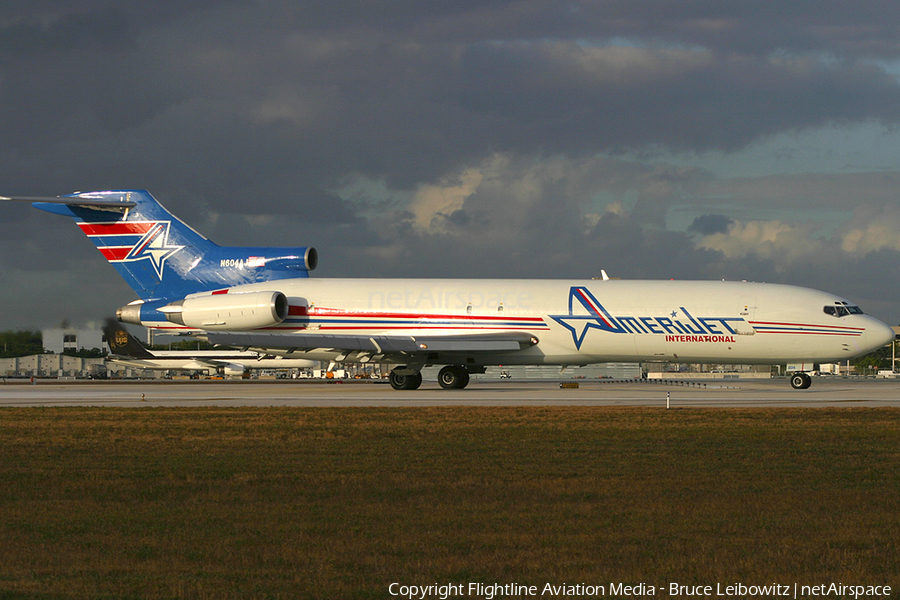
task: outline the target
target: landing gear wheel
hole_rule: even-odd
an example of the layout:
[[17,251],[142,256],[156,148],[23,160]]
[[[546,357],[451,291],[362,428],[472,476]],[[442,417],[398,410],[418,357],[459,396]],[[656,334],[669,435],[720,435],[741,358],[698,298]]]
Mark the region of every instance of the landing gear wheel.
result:
[[793,389],[806,389],[810,387],[811,383],[811,378],[808,374],[804,373],[796,373],[791,376],[790,381],[791,385]]
[[466,387],[470,379],[469,372],[465,367],[448,365],[441,369],[438,376],[438,381],[441,387],[445,389],[461,389]]
[[419,388],[422,382],[422,377],[421,373],[416,373],[412,375],[400,375],[395,372],[397,371],[392,371],[389,378],[392,388],[396,390],[414,390]]

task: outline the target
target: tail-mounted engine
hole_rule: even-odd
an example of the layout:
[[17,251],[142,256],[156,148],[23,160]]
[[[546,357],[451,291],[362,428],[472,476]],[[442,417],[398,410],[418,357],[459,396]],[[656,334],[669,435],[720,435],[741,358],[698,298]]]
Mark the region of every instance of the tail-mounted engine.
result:
[[165,314],[167,321],[188,327],[206,330],[236,330],[255,329],[277,325],[287,318],[289,305],[286,297],[283,293],[275,291],[215,294],[191,297],[162,306],[158,310]]

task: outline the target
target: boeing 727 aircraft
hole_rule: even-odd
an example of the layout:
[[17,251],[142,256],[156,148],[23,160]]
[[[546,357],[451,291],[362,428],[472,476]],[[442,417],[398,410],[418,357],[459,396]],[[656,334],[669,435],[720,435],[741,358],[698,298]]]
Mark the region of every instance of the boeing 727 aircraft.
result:
[[110,351],[109,360],[115,363],[136,368],[156,370],[193,370],[220,372],[227,376],[241,376],[253,369],[284,369],[299,368],[303,369],[317,367],[319,362],[307,359],[273,356],[260,352],[232,350],[183,350],[151,351],[146,348],[120,325],[111,319],[103,329]]
[[[422,367],[443,364],[438,381],[443,388],[464,388],[471,373],[483,373],[487,365],[549,365],[574,366],[613,361],[742,364],[818,363],[843,361],[882,347],[895,339],[892,329],[835,294],[786,285],[722,281],[390,279],[313,279],[308,273],[316,267],[317,255],[313,248],[249,248],[217,246],[173,216],[145,190],[82,192],[63,197],[7,199],[32,201],[36,209],[71,217],[140,297],[117,311],[119,321],[168,330],[202,332],[214,344],[323,361],[395,363],[390,382],[395,389],[418,389]],[[796,373],[790,380],[795,389],[811,385],[807,373]]]

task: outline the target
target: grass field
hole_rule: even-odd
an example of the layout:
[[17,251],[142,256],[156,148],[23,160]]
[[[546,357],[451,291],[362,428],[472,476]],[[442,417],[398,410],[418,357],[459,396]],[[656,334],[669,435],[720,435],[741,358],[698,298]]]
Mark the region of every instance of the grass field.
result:
[[0,409],[0,598],[390,598],[388,584],[499,583],[687,583],[846,583],[900,586],[900,412],[880,409],[672,410],[589,408],[454,408],[380,409]]

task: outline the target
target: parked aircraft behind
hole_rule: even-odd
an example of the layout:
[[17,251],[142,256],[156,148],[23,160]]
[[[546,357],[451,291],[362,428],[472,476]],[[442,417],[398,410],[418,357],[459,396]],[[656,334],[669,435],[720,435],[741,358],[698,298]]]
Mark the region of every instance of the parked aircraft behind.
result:
[[227,376],[242,376],[252,369],[287,369],[298,368],[302,369],[319,367],[319,362],[313,360],[270,355],[254,351],[224,350],[184,350],[150,351],[119,324],[112,320],[104,326],[104,332],[110,351],[109,362],[137,368],[156,370],[204,370],[221,373]]
[[[662,362],[740,364],[818,363],[843,361],[884,346],[895,338],[892,330],[845,299],[829,293],[787,285],[721,281],[393,279],[320,279],[307,277],[318,259],[314,248],[246,248],[217,246],[170,214],[145,190],[85,192],[62,197],[30,199],[38,209],[71,217],[140,297],[117,312],[120,321],[173,331],[202,331],[211,343],[292,357],[331,361],[394,363],[390,383],[397,389],[416,389],[421,383],[421,369],[427,365],[443,365],[438,380],[443,388],[465,388],[471,373],[482,373],[488,365],[546,364],[572,366],[604,362]],[[810,377],[799,372],[790,381],[795,388],[809,387]]]

